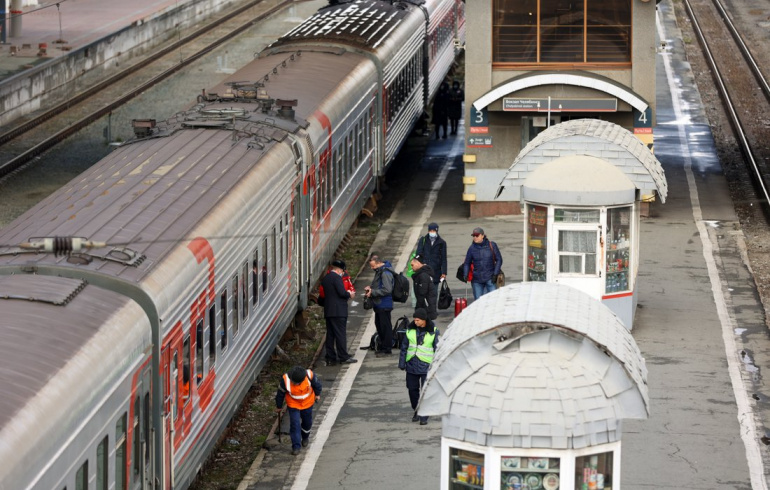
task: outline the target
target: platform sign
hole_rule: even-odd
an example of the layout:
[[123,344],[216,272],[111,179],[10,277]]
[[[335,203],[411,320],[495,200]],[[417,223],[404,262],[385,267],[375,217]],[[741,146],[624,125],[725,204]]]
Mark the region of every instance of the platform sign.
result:
[[477,110],[474,106],[471,105],[470,112],[470,123],[469,132],[472,134],[485,134],[489,133],[488,113],[486,108],[482,108],[481,110]]
[[635,109],[633,111],[634,122],[633,123],[633,134],[652,152],[654,148],[654,141],[652,123],[652,112],[649,106],[645,111],[641,112]]
[[503,98],[503,111],[533,112],[617,112],[617,99],[598,98],[596,99],[569,99],[551,98],[549,103],[549,98]]
[[473,148],[489,148],[493,147],[492,136],[470,136],[468,139],[468,147]]

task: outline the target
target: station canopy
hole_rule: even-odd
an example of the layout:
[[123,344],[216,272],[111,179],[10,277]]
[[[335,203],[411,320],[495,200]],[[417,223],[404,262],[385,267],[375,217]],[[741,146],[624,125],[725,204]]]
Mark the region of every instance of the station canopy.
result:
[[485,446],[528,448],[578,449],[620,440],[622,418],[647,418],[649,402],[645,362],[631,334],[615,314],[599,301],[572,287],[551,283],[528,282],[511,285],[480,297],[452,322],[442,337],[424,387],[418,410],[419,415],[442,416],[442,433],[444,437]]

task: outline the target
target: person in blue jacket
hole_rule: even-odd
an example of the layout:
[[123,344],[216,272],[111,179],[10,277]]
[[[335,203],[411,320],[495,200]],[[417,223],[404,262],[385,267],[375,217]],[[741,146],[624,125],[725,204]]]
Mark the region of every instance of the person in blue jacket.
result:
[[374,272],[374,277],[370,286],[366,286],[364,290],[366,296],[372,299],[376,328],[380,339],[381,350],[375,353],[376,357],[392,354],[392,327],[391,314],[393,307],[393,303],[392,294],[394,285],[395,275],[393,268],[390,262],[381,260],[378,255],[372,254],[369,259],[369,265]]
[[427,311],[423,308],[417,308],[413,315],[413,321],[409,324],[401,341],[399,363],[399,368],[406,372],[406,382],[411,406],[414,411],[412,422],[420,421],[420,425],[426,425],[428,421],[428,416],[419,416],[416,410],[419,400],[421,388],[423,387],[437,348],[439,340],[439,331],[435,326],[433,321],[429,319]]
[[471,281],[474,297],[476,299],[487,293],[494,291],[496,288],[497,277],[500,273],[503,260],[497,244],[486,237],[482,228],[478,227],[472,231],[473,242],[468,249],[464,263],[464,276],[467,282],[471,268],[473,265]]

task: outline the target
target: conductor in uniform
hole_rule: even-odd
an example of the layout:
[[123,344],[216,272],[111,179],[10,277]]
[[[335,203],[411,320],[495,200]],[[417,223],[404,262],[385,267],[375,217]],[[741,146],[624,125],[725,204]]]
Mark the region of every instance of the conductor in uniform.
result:
[[348,353],[347,348],[346,330],[348,313],[348,299],[355,297],[355,292],[346,290],[342,276],[345,270],[345,263],[341,260],[333,260],[331,269],[322,280],[322,284],[324,291],[324,313],[326,324],[326,340],[325,347],[326,353],[325,357],[327,365],[334,365],[338,363],[355,363],[358,361]]

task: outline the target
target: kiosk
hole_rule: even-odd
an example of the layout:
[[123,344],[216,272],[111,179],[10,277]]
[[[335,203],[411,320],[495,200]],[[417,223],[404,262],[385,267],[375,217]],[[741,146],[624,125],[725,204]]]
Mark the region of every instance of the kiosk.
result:
[[597,300],[570,286],[548,283],[532,282],[511,285],[482,296],[457,317],[443,336],[426,381],[418,409],[419,415],[442,416],[441,489],[566,490],[579,489],[621,489],[621,423],[623,418],[646,418],[648,414],[647,372],[644,360],[631,334],[612,312]]

